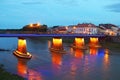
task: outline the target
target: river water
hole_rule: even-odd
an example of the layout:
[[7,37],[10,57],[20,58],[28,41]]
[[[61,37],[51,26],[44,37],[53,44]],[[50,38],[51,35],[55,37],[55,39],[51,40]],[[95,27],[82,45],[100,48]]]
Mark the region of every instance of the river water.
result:
[[84,51],[80,50],[75,50],[69,46],[72,44],[68,43],[63,43],[64,48],[67,52],[66,54],[62,54],[51,52],[49,50],[50,45],[51,41],[49,40],[43,40],[39,39],[39,40],[32,38],[27,38],[27,51],[31,53],[32,54],[32,58],[30,60],[20,59],[13,55],[13,51],[17,48],[17,38],[1,38],[0,41],[0,48],[7,49],[11,50],[7,52],[1,51],[0,52],[0,64],[3,64],[5,69],[10,72],[24,77],[29,80],[119,80],[120,78],[120,55],[112,54],[111,56],[108,52],[108,54],[105,54],[105,49],[101,48],[92,48]]

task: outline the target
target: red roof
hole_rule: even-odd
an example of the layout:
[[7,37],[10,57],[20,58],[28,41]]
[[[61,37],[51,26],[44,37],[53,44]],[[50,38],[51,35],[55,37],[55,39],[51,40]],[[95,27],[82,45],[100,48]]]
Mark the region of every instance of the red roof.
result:
[[66,31],[66,29],[59,29],[59,31]]
[[81,24],[79,24],[75,27],[97,27],[95,25],[90,23],[91,24],[85,23]]

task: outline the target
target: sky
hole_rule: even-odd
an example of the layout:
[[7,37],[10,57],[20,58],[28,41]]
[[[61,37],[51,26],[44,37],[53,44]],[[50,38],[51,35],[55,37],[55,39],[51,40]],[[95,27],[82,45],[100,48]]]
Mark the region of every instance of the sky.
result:
[[0,0],[0,29],[17,29],[21,28],[25,25],[32,23],[36,23],[45,24],[49,26],[50,27],[57,25],[65,26],[70,25],[74,25],[80,23],[92,23],[96,25],[103,23],[111,23],[116,25],[120,25],[120,0]]

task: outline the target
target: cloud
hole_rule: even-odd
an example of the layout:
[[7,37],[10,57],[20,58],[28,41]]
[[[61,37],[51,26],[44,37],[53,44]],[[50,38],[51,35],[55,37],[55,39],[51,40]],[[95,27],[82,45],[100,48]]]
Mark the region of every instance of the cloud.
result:
[[107,8],[107,9],[113,12],[120,12],[120,3],[116,3],[118,4],[113,4],[105,7]]
[[66,5],[72,5],[70,6],[74,5],[78,5],[79,0],[54,0],[57,4]]
[[42,4],[42,2],[22,2],[22,4],[27,5],[33,5]]
[[45,4],[49,4],[47,3],[51,4],[55,4],[66,5],[70,6],[74,5],[78,5],[80,3],[84,1],[89,1],[87,0],[80,0],[82,1],[78,0],[43,0],[39,1],[41,0],[38,0],[34,1],[23,1],[22,4],[27,5],[32,5]]

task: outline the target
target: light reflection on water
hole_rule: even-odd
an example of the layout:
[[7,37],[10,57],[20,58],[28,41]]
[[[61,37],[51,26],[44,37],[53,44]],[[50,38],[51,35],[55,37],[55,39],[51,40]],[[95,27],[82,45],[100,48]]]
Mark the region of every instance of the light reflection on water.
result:
[[18,59],[17,70],[18,75],[19,75],[28,79],[29,80],[42,80],[41,74],[34,70],[28,68],[27,65],[28,60],[27,59],[23,59],[15,57]]
[[28,60],[15,57],[19,60],[18,61],[17,67],[18,73],[19,75],[25,77],[27,73],[28,68],[27,70],[27,64]]
[[74,56],[77,58],[83,58],[84,52],[85,51],[78,49],[73,50],[75,51]]
[[[16,58],[12,53],[12,51],[11,52],[0,52],[0,64],[4,64],[6,69],[11,72],[16,73],[24,77],[28,78],[28,80],[68,80],[107,80],[112,80],[112,79],[116,80],[120,79],[120,75],[119,77],[118,75],[120,71],[119,66],[120,68],[119,59],[120,61],[120,56],[109,55],[108,52],[101,48],[90,48],[90,49],[86,51],[77,49],[72,49],[74,48],[67,47],[69,53],[64,54],[60,54],[56,52],[49,52],[48,46],[49,48],[51,43],[50,41],[45,41],[41,43],[40,41],[35,42],[33,38],[33,40],[29,39],[27,39],[27,46],[28,50],[33,56],[33,58],[32,59],[28,61],[23,59]],[[13,47],[12,46],[15,46],[15,43],[17,48],[17,40],[18,39],[13,39],[8,38],[4,39],[3,38],[4,42],[10,39],[11,40],[11,44],[6,44],[6,48],[9,48],[11,45],[13,51],[15,49],[17,49]],[[0,47],[2,47],[1,44]],[[65,49],[67,48],[65,47],[64,47]],[[2,41],[2,39],[0,40]],[[66,45],[65,43],[64,45]],[[3,46],[3,43],[2,44]],[[13,65],[10,65],[11,64]]]
[[98,53],[98,48],[90,47],[89,51],[90,49],[90,52],[88,52],[92,55],[97,55]]

